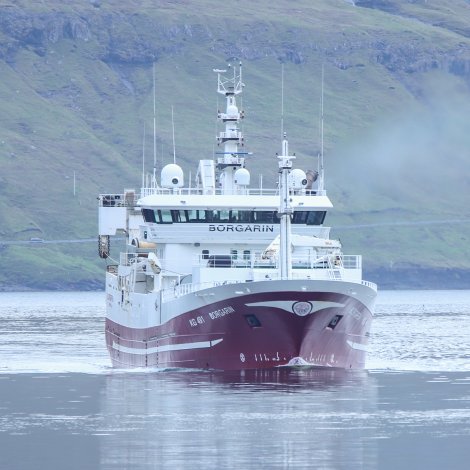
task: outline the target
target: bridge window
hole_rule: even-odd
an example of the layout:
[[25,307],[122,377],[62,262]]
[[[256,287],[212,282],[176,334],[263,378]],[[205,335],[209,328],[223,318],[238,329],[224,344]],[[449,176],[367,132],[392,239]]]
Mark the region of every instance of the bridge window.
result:
[[144,209],[146,208],[142,209],[142,214],[145,221],[145,222],[156,223],[155,214],[153,210],[151,209]]
[[279,219],[276,211],[257,211],[255,212],[254,213],[254,222],[259,223],[271,223],[269,224],[279,223]]
[[326,211],[310,211],[308,214],[307,221],[307,225],[322,225],[324,221],[326,215]]
[[295,224],[318,225],[322,225],[324,221],[326,215],[326,211],[296,211],[293,216],[292,223]]
[[171,216],[172,220],[174,223],[178,223],[181,222],[181,212],[183,211],[175,210],[171,210]]
[[169,210],[158,210],[157,213],[158,217],[157,219],[158,223],[168,224],[173,222],[172,217],[171,211]]
[[[280,220],[277,211],[260,211],[238,210],[236,209],[230,210],[154,210],[143,208],[142,212],[145,222],[161,224],[182,223],[228,223],[247,224],[251,223],[262,224],[279,224]],[[292,218],[292,223],[298,225],[322,225],[325,219],[326,211],[295,211]]]
[[292,223],[295,224],[306,224],[308,215],[309,215],[309,212],[305,211],[297,211],[296,213],[295,211],[292,219]]

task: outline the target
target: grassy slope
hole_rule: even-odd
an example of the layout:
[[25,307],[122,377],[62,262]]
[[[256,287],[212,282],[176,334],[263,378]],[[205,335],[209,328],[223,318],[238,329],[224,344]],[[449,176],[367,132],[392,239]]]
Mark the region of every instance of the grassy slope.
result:
[[[325,65],[325,134],[328,187],[337,209],[329,221],[342,225],[424,221],[468,217],[464,194],[470,194],[464,171],[470,145],[465,111],[470,103],[468,85],[464,80],[440,70],[413,73],[393,72],[377,64],[368,44],[377,41],[443,52],[470,42],[456,31],[469,15],[464,5],[454,1],[452,15],[443,10],[443,3],[413,4],[395,2],[410,19],[380,11],[352,7],[344,2],[297,2],[294,10],[289,2],[238,2],[233,21],[228,22],[228,9],[218,2],[204,1],[205,8],[194,9],[191,2],[159,2],[158,9],[149,1],[127,3],[103,1],[96,14],[137,12],[142,18],[147,15],[168,29],[185,24],[210,29],[212,40],[177,34],[170,40],[142,26],[137,36],[177,47],[178,54],[162,54],[156,65],[158,112],[158,161],[168,161],[171,154],[171,106],[174,106],[178,158],[188,175],[199,158],[211,156],[214,142],[216,100],[212,67],[223,65],[227,43],[242,48],[255,47],[269,52],[267,57],[244,62],[246,88],[243,105],[247,114],[245,128],[249,149],[255,151],[252,164],[254,176],[263,169],[265,182],[275,179],[275,153],[279,148],[280,63],[273,51],[285,51],[299,44],[308,45],[304,64],[285,62],[285,125],[300,168],[316,165],[321,63]],[[1,135],[0,148],[0,239],[27,239],[33,235],[51,239],[94,237],[96,233],[96,194],[139,185],[142,127],[152,127],[152,73],[150,64],[114,64],[95,59],[103,46],[94,37],[89,42],[67,39],[48,45],[45,56],[37,55],[31,47],[22,48],[12,64],[0,60]],[[419,265],[470,268],[468,224],[448,226],[444,224],[336,230],[349,252],[364,252],[367,264],[374,267],[406,262]],[[100,279],[102,263],[94,259],[92,245],[61,245],[55,248],[8,247],[0,252],[0,283],[27,283],[29,279],[49,278],[49,285],[62,279],[72,284],[84,278]],[[54,9],[87,14],[93,8],[86,2],[20,2],[14,4],[43,13]],[[126,22],[115,26],[124,30],[124,38],[136,33]],[[73,171],[77,176],[77,195],[73,197]],[[147,135],[147,156],[151,153],[152,139]],[[438,17],[442,26],[429,27]],[[444,27],[452,22],[451,32]]]

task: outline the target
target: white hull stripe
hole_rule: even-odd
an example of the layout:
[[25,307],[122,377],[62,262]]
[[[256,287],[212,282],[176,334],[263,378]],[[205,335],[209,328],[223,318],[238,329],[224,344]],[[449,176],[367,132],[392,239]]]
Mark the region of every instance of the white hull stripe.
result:
[[208,348],[212,347],[223,341],[223,338],[217,340],[198,342],[188,343],[172,344],[148,348],[145,349],[141,348],[135,348],[121,345],[113,341],[112,348],[121,352],[138,355],[146,355],[154,353],[172,351],[186,350]]
[[347,340],[347,344],[353,349],[365,351],[367,352],[369,348],[368,347],[368,346],[363,344],[354,342],[349,340]]
[[[268,302],[263,302],[247,303],[246,306],[253,307],[269,307],[278,308],[286,311],[290,313],[294,312],[293,311],[293,305],[297,302],[291,301],[266,301]],[[313,313],[320,310],[327,308],[334,307],[344,307],[344,304],[339,303],[335,302],[325,301],[313,301],[309,303],[313,306],[309,313]]]

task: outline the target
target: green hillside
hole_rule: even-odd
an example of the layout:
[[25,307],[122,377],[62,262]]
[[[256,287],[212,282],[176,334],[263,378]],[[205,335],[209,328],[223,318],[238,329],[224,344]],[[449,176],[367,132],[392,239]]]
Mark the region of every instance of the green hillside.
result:
[[96,243],[8,244],[38,237],[47,240],[77,240],[97,237],[97,194],[141,186],[143,126],[148,169],[153,158],[153,106],[152,69],[155,65],[157,104],[157,167],[172,160],[171,107],[174,111],[177,158],[188,176],[195,173],[198,158],[212,158],[215,142],[217,102],[215,68],[240,59],[244,65],[244,129],[248,149],[254,153],[250,166],[253,182],[261,172],[266,186],[277,178],[275,152],[280,150],[281,67],[284,63],[284,124],[301,169],[316,167],[320,143],[319,124],[322,66],[325,78],[325,160],[328,192],[336,207],[327,220],[349,253],[362,253],[368,278],[384,286],[469,287],[470,283],[469,208],[470,185],[465,171],[470,154],[470,8],[467,0],[378,0],[350,2],[339,0],[256,2],[242,0],[227,5],[211,0],[198,2],[180,1],[19,1],[0,1],[0,289],[29,288],[98,288],[103,285],[104,263],[96,255]]

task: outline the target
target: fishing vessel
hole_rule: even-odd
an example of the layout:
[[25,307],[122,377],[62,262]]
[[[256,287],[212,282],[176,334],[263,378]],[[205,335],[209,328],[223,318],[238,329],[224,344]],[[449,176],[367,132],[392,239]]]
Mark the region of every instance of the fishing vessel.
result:
[[[330,228],[324,225],[325,214],[333,207],[324,187],[323,163],[313,171],[294,168],[295,156],[290,154],[287,136],[283,135],[280,153],[266,161],[266,165],[278,165],[278,182],[270,188],[250,186],[251,177],[247,165],[250,155],[246,150],[240,124],[245,112],[238,107],[237,98],[243,91],[241,64],[228,70],[217,70],[217,92],[225,97],[226,107],[216,115],[223,128],[217,136],[218,150],[212,158],[200,160],[195,178],[186,185],[182,168],[174,162],[163,166],[158,181],[155,172],[148,185],[143,177],[141,192],[126,190],[121,194],[100,194],[99,199],[99,256],[107,260],[105,341],[114,367],[194,368],[227,370],[269,368],[284,366],[310,366],[355,369],[364,368],[377,286],[362,279],[362,257],[343,254],[340,240],[330,239]],[[126,247],[116,261],[110,255],[110,237],[125,233]]]

